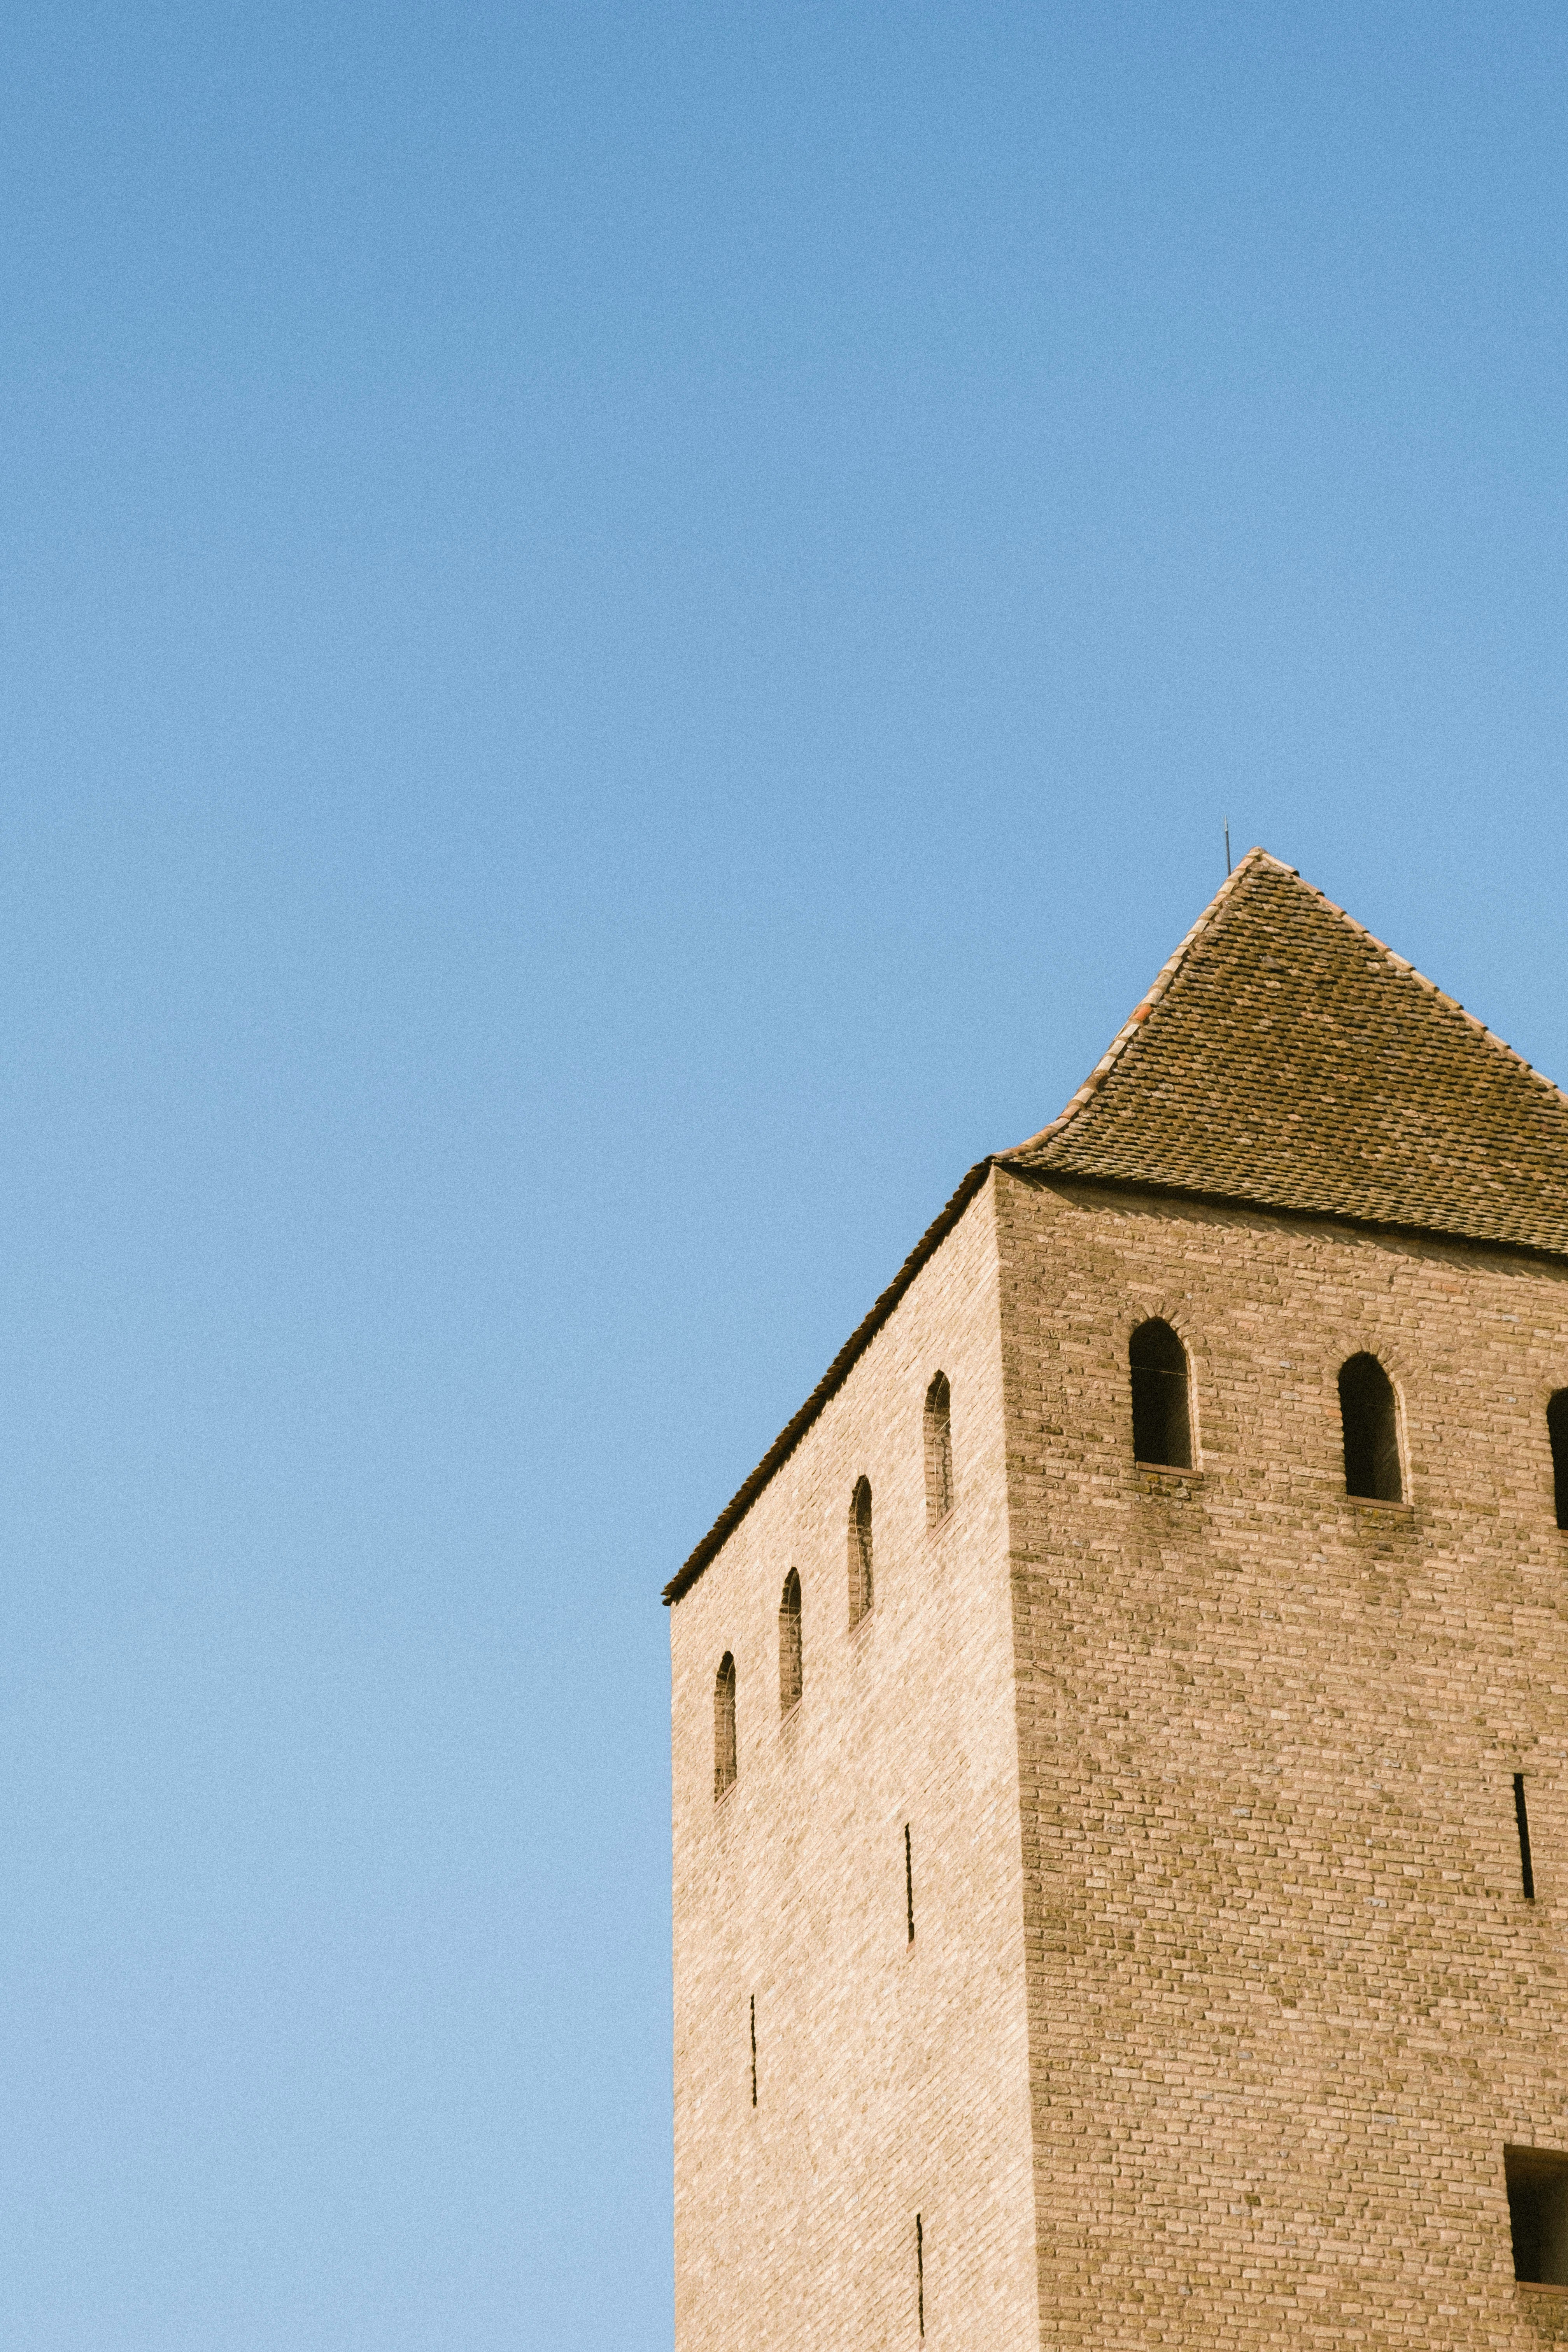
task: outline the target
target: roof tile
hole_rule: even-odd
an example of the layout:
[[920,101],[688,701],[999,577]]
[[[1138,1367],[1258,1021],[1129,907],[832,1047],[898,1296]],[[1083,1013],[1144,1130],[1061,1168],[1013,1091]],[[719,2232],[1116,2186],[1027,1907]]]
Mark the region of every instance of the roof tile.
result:
[[1058,1119],[1000,1161],[1043,1173],[1146,1185],[1568,1255],[1568,1100],[1457,1003],[1278,860],[1256,848],[1239,865]]
[[976,1164],[760,1464],[663,1591],[668,1605],[685,1594],[807,1431],[996,1165],[1052,1176],[1152,1187],[1568,1255],[1568,1099],[1460,1006],[1280,862],[1254,848],[1199,919],[1062,1115],[1026,1144]]

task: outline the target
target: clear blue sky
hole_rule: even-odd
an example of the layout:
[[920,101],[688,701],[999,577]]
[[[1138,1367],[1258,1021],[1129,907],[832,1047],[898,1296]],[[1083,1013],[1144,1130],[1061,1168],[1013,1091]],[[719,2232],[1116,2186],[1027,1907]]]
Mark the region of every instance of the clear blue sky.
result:
[[662,2352],[669,2323],[667,1622],[657,1594],[971,1162],[1054,1115],[1224,875],[1222,826],[1289,859],[1556,1077],[1565,1077],[1568,20],[1548,5],[607,6],[49,4],[12,12],[0,92],[1,1194],[5,1313],[0,1321],[0,2341],[20,2352]]

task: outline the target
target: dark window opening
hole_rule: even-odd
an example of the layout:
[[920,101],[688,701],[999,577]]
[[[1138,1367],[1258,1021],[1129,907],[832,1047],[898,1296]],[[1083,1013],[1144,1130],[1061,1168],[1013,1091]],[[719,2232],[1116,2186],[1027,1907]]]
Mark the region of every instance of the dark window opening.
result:
[[857,1483],[851,1501],[848,1531],[849,1620],[852,1629],[870,1611],[873,1601],[872,1563],[872,1495],[868,1481],[863,1475]]
[[1402,1501],[1402,1482],[1394,1391],[1381,1363],[1371,1354],[1360,1353],[1348,1360],[1340,1371],[1338,1383],[1342,1408],[1346,1489],[1349,1496],[1394,1503]]
[[927,1391],[924,1412],[924,1448],[928,1527],[939,1525],[952,1509],[954,1499],[951,1428],[951,1388],[945,1374],[938,1371]]
[[751,1998],[750,2012],[751,2063],[751,2102],[754,2110],[757,2105],[757,2068],[756,2007],[754,1993]]
[[1516,2278],[1526,2284],[1568,2286],[1568,2153],[1529,2147],[1504,2147],[1504,2157]]
[[923,2225],[921,2214],[916,2214],[917,2294],[919,2337],[923,2341],[925,2336],[923,2290]]
[[786,1716],[802,1697],[803,1683],[801,1583],[797,1571],[792,1569],[785,1580],[779,1612],[780,1678],[780,1713]]
[[1555,1392],[1548,1403],[1547,1419],[1552,1460],[1555,1515],[1557,1528],[1568,1529],[1568,1388]]
[[1533,1900],[1535,1893],[1531,1848],[1524,1777],[1521,1773],[1513,1775],[1513,1790],[1520,1849],[1522,1891],[1526,1898]]
[[716,1801],[734,1783],[737,1774],[736,1731],[736,1672],[732,1654],[726,1653],[721,1663],[715,1682],[714,1792]]
[[1130,1344],[1134,1459],[1152,1465],[1185,1469],[1193,1467],[1188,1359],[1182,1342],[1168,1322],[1153,1318],[1134,1330]]
[[904,1830],[906,1875],[907,1939],[911,1946],[914,1939],[914,1927],[912,1893],[912,1853],[910,1827],[906,1823]]

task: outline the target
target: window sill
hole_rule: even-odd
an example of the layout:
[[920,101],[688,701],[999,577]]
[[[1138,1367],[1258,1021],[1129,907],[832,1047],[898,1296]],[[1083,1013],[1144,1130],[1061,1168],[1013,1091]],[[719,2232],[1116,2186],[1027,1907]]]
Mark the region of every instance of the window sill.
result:
[[1515,2284],[1519,2291],[1525,2294],[1568,2299],[1568,2286],[1546,2283],[1528,2282],[1516,2279]]
[[1134,1473],[1142,1491],[1153,1495],[1181,1496],[1193,1493],[1203,1486],[1205,1475],[1202,1470],[1134,1461]]
[[1343,1498],[1357,1514],[1373,1517],[1400,1525],[1414,1524],[1415,1509],[1411,1503],[1386,1501],[1373,1497],[1347,1495]]

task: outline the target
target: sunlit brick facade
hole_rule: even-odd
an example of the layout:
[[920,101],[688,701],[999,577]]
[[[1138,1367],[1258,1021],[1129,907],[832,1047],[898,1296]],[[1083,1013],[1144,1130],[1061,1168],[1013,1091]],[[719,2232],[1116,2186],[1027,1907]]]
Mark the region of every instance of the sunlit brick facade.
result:
[[[1568,1360],[1568,1105],[1495,1040],[1275,862],[1255,852],[1191,936],[1069,1112],[1029,1145],[980,1164],[745,1490],[672,1584],[678,2339],[679,2349],[1342,2345],[1524,2347],[1568,2332],[1568,1567],[1547,1415]],[[1134,1333],[1157,1328],[1180,1342],[1188,1462],[1140,1463],[1132,1447]],[[1398,1498],[1349,1493],[1344,1366],[1369,1358],[1387,1375]],[[951,1388],[951,1509],[933,1512],[929,1394],[940,1371]],[[734,1661],[736,1775],[715,1796],[715,1676]],[[854,1491],[871,1493],[870,1609],[853,1625]],[[800,1577],[800,1697],[781,1673],[780,1605],[791,1570]]]

